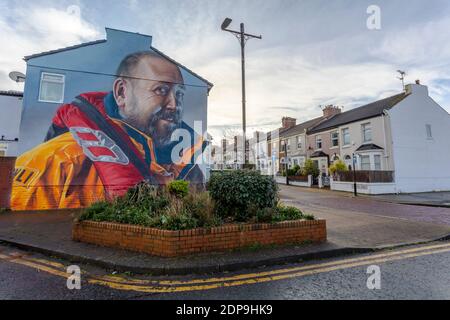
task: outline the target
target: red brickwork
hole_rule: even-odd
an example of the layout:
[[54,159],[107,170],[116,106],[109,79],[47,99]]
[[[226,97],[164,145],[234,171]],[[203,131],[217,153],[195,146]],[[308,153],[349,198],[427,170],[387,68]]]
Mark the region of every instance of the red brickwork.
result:
[[0,157],[0,208],[5,208],[10,209],[10,204],[12,185],[14,176],[14,172],[16,157]]
[[172,257],[204,252],[223,251],[255,245],[292,244],[306,241],[319,242],[327,241],[326,220],[306,221],[301,221],[291,221],[272,224],[257,224],[235,225],[204,229],[197,229],[182,231],[169,231],[121,224],[86,221],[74,224],[72,236],[73,240],[109,247],[113,247],[165,257]]

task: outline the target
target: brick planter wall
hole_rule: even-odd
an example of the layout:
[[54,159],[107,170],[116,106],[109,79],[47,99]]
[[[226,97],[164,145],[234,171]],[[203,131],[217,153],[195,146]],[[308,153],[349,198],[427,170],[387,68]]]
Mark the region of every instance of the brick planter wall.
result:
[[0,208],[10,209],[10,203],[12,187],[14,175],[15,164],[16,158],[14,157],[0,157]]
[[165,257],[171,257],[203,252],[223,251],[255,245],[289,244],[300,243],[305,241],[320,242],[327,241],[326,220],[306,221],[291,221],[272,224],[257,224],[231,225],[213,228],[181,231],[168,231],[150,228],[112,223],[86,221],[74,223],[72,235],[73,240],[102,246],[120,248]]

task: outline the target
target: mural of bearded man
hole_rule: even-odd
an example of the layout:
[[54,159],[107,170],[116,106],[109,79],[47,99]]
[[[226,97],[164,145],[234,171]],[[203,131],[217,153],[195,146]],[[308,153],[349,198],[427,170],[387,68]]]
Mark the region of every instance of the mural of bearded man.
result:
[[[95,201],[110,199],[123,194],[131,187],[145,180],[157,185],[163,185],[175,180],[188,180],[192,185],[203,186],[205,182],[204,174],[195,161],[203,152],[206,144],[201,135],[196,134],[182,119],[183,111],[183,99],[186,89],[182,75],[177,65],[151,51],[133,53],[124,58],[120,64],[111,92],[94,92],[81,94],[72,103],[63,105],[56,112],[44,143],[20,156],[16,162],[16,169],[11,201],[12,210],[24,210],[86,207]],[[173,150],[181,141],[173,141],[173,133],[178,129],[188,130],[191,137],[187,147],[177,152],[177,159],[173,159]]]

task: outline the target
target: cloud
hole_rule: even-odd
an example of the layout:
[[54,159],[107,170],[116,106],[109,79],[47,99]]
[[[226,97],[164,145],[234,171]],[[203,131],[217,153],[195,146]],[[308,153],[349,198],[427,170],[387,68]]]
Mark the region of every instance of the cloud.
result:
[[2,8],[3,12],[0,18],[0,34],[7,35],[8,39],[8,45],[3,46],[0,55],[0,87],[2,90],[11,89],[16,90],[21,89],[6,76],[10,71],[17,70],[25,73],[26,66],[22,58],[27,55],[64,47],[99,38],[100,33],[98,28],[84,20],[79,14],[78,7],[74,6],[70,6],[66,8],[58,9],[51,7],[45,7],[41,5],[27,5],[23,6],[10,8],[6,7]]
[[226,127],[241,128],[241,81],[240,48],[233,35],[220,30],[220,25],[225,17],[233,18],[232,28],[239,28],[239,22],[244,21],[249,32],[263,35],[263,40],[250,40],[246,45],[247,97],[247,122],[250,130],[269,130],[280,126],[282,116],[291,116],[302,122],[321,115],[319,105],[336,104],[347,110],[401,91],[401,84],[397,78],[396,69],[407,70],[407,83],[419,79],[429,87],[432,97],[445,108],[450,109],[450,42],[447,37],[450,26],[449,3],[444,0],[410,0],[406,7],[403,1],[379,1],[382,17],[382,30],[372,32],[366,28],[367,7],[374,2],[370,0],[353,1],[297,0],[264,1],[260,0],[210,1],[196,0],[161,0],[94,1],[78,1],[86,15],[77,20],[58,2],[42,0],[32,4],[5,6],[0,12],[0,33],[8,35],[8,46],[4,46],[0,55],[0,88],[14,88],[15,84],[3,75],[14,69],[24,71],[25,65],[21,60],[22,56],[100,38],[105,25],[152,35],[154,46],[215,84],[209,96],[208,124],[212,134],[220,134]]

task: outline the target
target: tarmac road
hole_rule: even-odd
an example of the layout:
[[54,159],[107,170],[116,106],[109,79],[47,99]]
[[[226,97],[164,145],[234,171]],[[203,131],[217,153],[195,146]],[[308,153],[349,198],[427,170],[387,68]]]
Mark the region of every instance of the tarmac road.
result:
[[[68,290],[67,285],[67,267],[71,263],[17,250],[10,247],[0,246],[0,299],[178,299],[182,300],[191,299],[197,300],[208,299],[250,299],[254,300],[277,299],[289,300],[306,299],[450,299],[450,242],[436,242],[419,246],[403,247],[395,250],[381,251],[364,255],[354,255],[345,257],[250,270],[232,273],[198,276],[172,277],[159,277],[110,274],[112,272],[89,266],[81,266],[81,290]],[[370,265],[380,266],[380,281],[381,289],[367,289],[368,276],[367,271]]]

